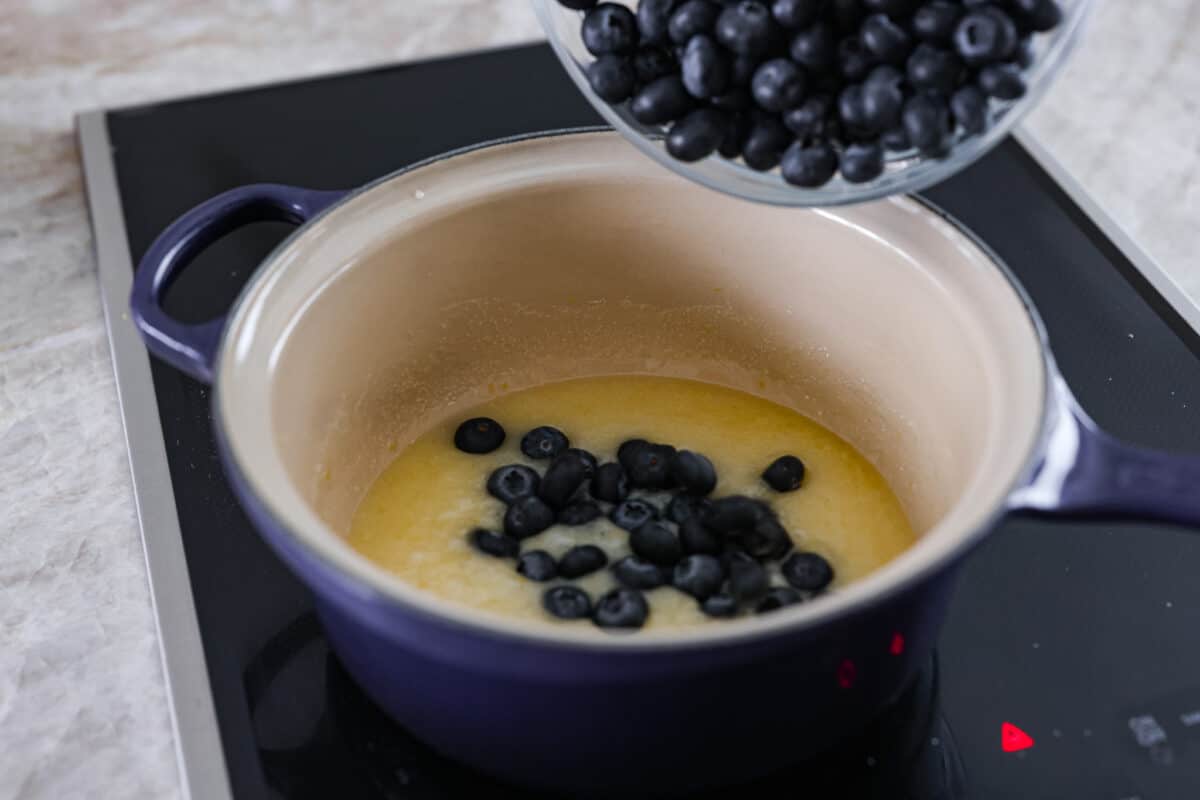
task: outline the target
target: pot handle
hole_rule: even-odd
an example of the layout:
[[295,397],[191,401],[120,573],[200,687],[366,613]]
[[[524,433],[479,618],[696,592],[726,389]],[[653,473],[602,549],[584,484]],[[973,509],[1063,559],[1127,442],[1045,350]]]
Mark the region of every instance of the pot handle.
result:
[[279,221],[302,225],[347,194],[346,190],[320,191],[275,184],[261,183],[231,189],[200,204],[180,216],[157,237],[141,260],[135,274],[130,301],[133,318],[150,352],[180,370],[203,383],[211,383],[215,357],[226,322],[226,315],[200,323],[184,323],[170,317],[162,307],[162,300],[168,288],[187,265],[209,245],[237,228],[256,222]]
[[1079,406],[1060,376],[1055,381],[1057,413],[1051,429],[1043,461],[1030,482],[1010,497],[1010,509],[1051,516],[1158,521],[1200,528],[1200,456],[1153,450],[1123,442],[1101,430]]

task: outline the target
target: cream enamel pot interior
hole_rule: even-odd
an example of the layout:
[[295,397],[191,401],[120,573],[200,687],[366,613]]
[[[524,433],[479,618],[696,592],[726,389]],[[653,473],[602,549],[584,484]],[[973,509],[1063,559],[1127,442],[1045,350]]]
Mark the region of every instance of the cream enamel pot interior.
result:
[[[904,687],[933,647],[961,558],[1008,512],[1129,514],[1200,523],[1196,461],[1132,449],[1100,433],[1076,407],[1052,364],[1037,317],[1003,265],[959,227],[916,200],[898,198],[823,212],[754,205],[697,187],[647,161],[612,132],[578,132],[509,141],[441,157],[346,195],[262,184],[233,190],[194,209],[165,231],[140,264],[131,305],[151,351],[216,388],[213,411],[228,478],[261,533],[313,592],[328,637],[351,673],[386,711],[443,752],[507,779],[574,791],[678,791],[765,772],[820,749],[864,723]],[[612,636],[585,626],[531,626],[458,607],[413,589],[360,557],[342,538],[358,500],[393,455],[387,447],[480,400],[490,382],[516,388],[568,377],[630,372],[690,377],[745,389],[809,414],[854,444],[887,476],[921,538],[911,549],[867,578],[817,601],[770,615],[688,630]],[[174,275],[204,246],[238,224],[266,218],[308,222],[266,260],[226,318],[196,326],[170,320],[159,304]],[[888,648],[898,632],[907,644],[899,655]]]

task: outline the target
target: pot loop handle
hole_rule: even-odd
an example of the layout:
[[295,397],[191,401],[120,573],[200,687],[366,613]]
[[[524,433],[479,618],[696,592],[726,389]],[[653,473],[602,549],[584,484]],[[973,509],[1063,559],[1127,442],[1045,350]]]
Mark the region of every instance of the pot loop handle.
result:
[[152,353],[188,375],[209,385],[212,381],[215,359],[228,315],[200,323],[184,323],[173,318],[162,308],[162,300],[173,281],[206,247],[230,232],[245,225],[265,221],[278,221],[302,225],[345,196],[346,190],[320,191],[262,182],[231,189],[196,206],[178,218],[156,238],[139,263],[134,279],[130,302],[134,322]]

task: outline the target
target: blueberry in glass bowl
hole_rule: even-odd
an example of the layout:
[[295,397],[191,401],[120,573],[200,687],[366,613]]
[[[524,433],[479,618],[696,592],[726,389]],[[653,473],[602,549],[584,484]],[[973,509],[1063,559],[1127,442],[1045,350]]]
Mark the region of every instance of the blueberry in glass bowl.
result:
[[673,170],[710,188],[755,201],[790,206],[838,206],[923,189],[961,170],[995,146],[1046,92],[1076,43],[1094,0],[732,0],[532,0],[536,13],[567,72],[602,116],[643,152]]

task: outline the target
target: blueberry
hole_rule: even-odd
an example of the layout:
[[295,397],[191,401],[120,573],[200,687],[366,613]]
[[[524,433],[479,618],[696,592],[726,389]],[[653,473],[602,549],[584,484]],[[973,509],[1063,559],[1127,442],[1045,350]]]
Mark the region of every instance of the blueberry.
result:
[[650,444],[647,440],[639,438],[634,438],[622,442],[619,446],[617,452],[617,460],[627,469],[638,450],[646,445]]
[[704,498],[684,493],[680,493],[673,496],[667,507],[667,516],[671,521],[681,525],[694,516],[702,516],[707,510],[711,502]]
[[714,594],[719,590],[724,579],[724,571],[720,561],[712,555],[694,554],[685,557],[675,566],[672,577],[672,584],[678,589],[700,600],[704,599]]
[[[729,115],[726,131],[721,143],[718,148],[718,152],[727,159],[734,159],[741,155],[743,142],[748,135],[751,123],[747,114],[736,112]],[[715,98],[712,104],[717,105]],[[745,92],[739,89],[734,91]],[[749,97],[747,92],[744,96]]]
[[534,459],[554,458],[569,447],[569,440],[563,432],[556,428],[549,426],[540,426],[529,431],[522,439],[520,445],[521,452],[529,458]]
[[669,488],[674,484],[671,472],[671,464],[676,453],[675,449],[669,445],[647,443],[629,453],[621,462],[626,471],[631,486],[646,489],[660,489]]
[[[734,87],[723,94],[710,98],[709,102],[712,107],[727,111],[741,111],[750,107],[753,102],[750,92],[743,87]],[[728,121],[731,126],[741,128],[748,128],[748,118],[743,115],[739,115],[731,117]],[[737,145],[737,153],[740,153],[740,144],[744,134],[732,136]],[[727,135],[727,140],[731,137]]]
[[838,113],[839,117],[849,130],[860,135],[872,133],[872,129],[866,113],[866,109],[863,97],[863,85],[855,83],[845,87],[838,96]]
[[767,571],[759,562],[742,553],[735,553],[728,561],[727,568],[729,576],[729,590],[732,596],[740,600],[753,601],[765,594],[769,585],[769,579]]
[[597,571],[605,567],[609,561],[605,552],[597,546],[588,544],[572,547],[563,554],[558,563],[558,574],[571,580]]
[[824,132],[826,121],[832,109],[833,102],[831,96],[824,94],[817,94],[809,97],[797,107],[783,112],[782,121],[787,128],[798,137],[822,136]]
[[717,535],[712,531],[697,517],[692,517],[679,525],[679,538],[682,551],[687,554],[697,554],[718,555],[721,550],[721,544]]
[[751,528],[738,530],[735,535],[737,543],[746,554],[758,560],[775,560],[783,557],[792,549],[793,543],[786,530],[772,513],[758,519]]
[[658,509],[646,501],[636,498],[628,498],[619,504],[611,511],[610,518],[613,523],[626,530],[633,531],[649,521],[657,519],[659,515]]
[[886,150],[894,152],[904,152],[912,149],[912,144],[905,129],[901,126],[896,126],[883,133],[880,138],[880,142]]
[[630,104],[630,112],[635,119],[644,124],[660,124],[672,121],[682,116],[695,105],[695,100],[687,91],[678,75],[668,75],[650,82],[635,93]]
[[747,166],[759,171],[771,170],[778,165],[783,152],[794,138],[776,115],[758,114],[754,118],[742,148],[742,157]]
[[523,576],[536,582],[544,582],[557,577],[557,568],[554,558],[547,552],[540,550],[533,550],[524,553],[518,558],[517,572]]
[[711,32],[721,11],[720,6],[708,0],[688,0],[676,8],[670,15],[668,23],[668,34],[671,40],[677,44],[682,45],[698,34]]
[[642,594],[636,590],[625,588],[612,589],[599,598],[595,606],[592,619],[597,626],[607,628],[641,628],[649,615],[648,605]]
[[950,97],[950,109],[955,119],[968,134],[978,134],[983,132],[987,125],[987,118],[988,102],[986,97],[978,87],[968,85],[960,88]]
[[1017,42],[1016,28],[1011,19],[1001,11],[989,6],[970,12],[963,17],[956,28],[953,39],[955,49],[967,65],[977,66],[1003,60],[1012,54]]
[[720,95],[730,87],[731,75],[731,66],[729,56],[709,35],[697,34],[688,41],[680,62],[683,83],[688,92],[697,98],[703,99]]
[[589,476],[589,471],[585,461],[574,454],[567,452],[555,459],[548,468],[542,478],[538,492],[538,496],[553,508],[560,509],[565,507]]
[[468,539],[471,545],[476,549],[491,556],[509,558],[518,556],[519,550],[519,542],[515,539],[486,529],[478,528],[471,531],[468,535]]
[[664,47],[653,45],[640,47],[635,53],[632,60],[637,82],[645,84],[664,76],[674,74],[678,67],[675,57],[669,50]]
[[911,14],[916,3],[915,0],[862,0],[862,4],[869,10],[883,13],[898,18]]
[[563,455],[569,455],[580,460],[584,467],[589,478],[593,475],[598,466],[598,461],[596,457],[588,451],[578,448],[571,447],[563,452]]
[[789,454],[779,457],[764,470],[761,477],[773,490],[780,492],[789,492],[798,489],[804,480],[806,470],[804,464],[798,457]]
[[838,44],[836,56],[839,72],[847,81],[862,81],[876,63],[876,57],[867,49],[858,35],[844,37]]
[[897,124],[904,102],[902,87],[904,76],[892,66],[882,65],[872,70],[863,86],[861,99],[863,116],[870,129],[874,131],[882,131],[893,127]]
[[985,66],[978,72],[977,81],[980,89],[989,96],[1004,100],[1014,100],[1024,96],[1026,89],[1026,85],[1020,69],[1015,63],[1002,63]]
[[755,609],[759,614],[772,612],[787,606],[801,603],[804,599],[800,593],[788,587],[776,587],[769,590],[765,597],[759,602]]
[[578,526],[586,524],[602,516],[602,510],[595,502],[584,500],[579,500],[569,504],[558,514],[557,523],[568,526]]
[[789,53],[793,61],[802,66],[815,71],[825,70],[833,64],[837,50],[837,41],[832,27],[822,21],[800,32],[792,38],[789,49]]
[[670,16],[677,0],[640,0],[637,6],[636,15],[641,41],[645,43],[662,43],[668,41]]
[[628,496],[629,489],[624,470],[619,463],[611,462],[598,467],[591,480],[590,489],[591,495],[597,499],[611,503],[619,503]]
[[635,87],[637,76],[633,64],[625,57],[611,54],[600,57],[586,67],[586,74],[590,88],[598,97],[611,104],[619,103],[629,98]]
[[885,14],[873,14],[864,21],[859,36],[865,48],[879,61],[896,64],[902,64],[910,52],[912,45],[909,35]]
[[1062,19],[1062,9],[1055,0],[1008,0],[1008,5],[1017,21],[1023,28],[1034,31],[1043,32],[1051,30],[1059,25]]
[[478,417],[467,420],[459,425],[454,436],[454,443],[457,449],[464,452],[474,454],[484,454],[496,450],[503,443],[506,434],[502,426],[495,420],[485,417]]
[[902,123],[913,146],[924,152],[936,151],[949,133],[950,125],[948,109],[938,98],[928,94],[919,94],[908,100],[902,113]]
[[781,565],[781,572],[786,581],[794,588],[802,591],[815,593],[824,589],[832,582],[834,575],[832,568],[828,561],[818,554],[810,552],[796,552],[789,556]]
[[736,616],[738,612],[738,605],[736,599],[726,594],[715,594],[701,601],[700,607],[703,613],[708,616],[716,618],[730,618]]
[[569,9],[576,10],[587,10],[593,8],[596,4],[598,0],[558,0],[559,4]]
[[878,177],[884,171],[884,158],[883,149],[878,141],[852,143],[846,147],[841,156],[840,165],[841,174],[845,180],[851,183],[865,183]]
[[677,562],[683,554],[681,545],[675,533],[661,523],[651,520],[642,524],[632,532],[629,541],[632,551],[643,559],[662,566],[670,566]]
[[673,455],[669,467],[673,482],[689,494],[696,496],[703,496],[712,492],[717,482],[717,476],[711,461],[704,455],[687,450],[680,450]]
[[917,9],[911,20],[911,28],[915,36],[922,40],[941,45],[949,44],[959,21],[963,14],[963,7],[957,3],[946,0],[934,0],[924,4]]
[[822,140],[810,141],[799,140],[791,145],[784,153],[781,163],[781,173],[787,182],[800,187],[811,188],[820,187],[833,178],[838,168],[838,157],[833,147]]
[[727,534],[751,528],[761,519],[770,515],[770,509],[761,501],[739,495],[733,495],[714,500],[706,513],[703,521],[711,529],[719,534]]
[[824,0],[775,0],[771,5],[772,15],[779,24],[791,28],[802,28],[812,24],[823,9]]
[[774,25],[770,11],[764,3],[757,0],[743,0],[727,6],[717,19],[715,30],[718,41],[730,51],[740,54],[752,56],[762,55],[769,47],[774,33],[773,29]]
[[517,500],[509,506],[504,516],[504,529],[506,534],[518,539],[528,538],[542,532],[553,525],[555,521],[555,513],[548,505],[536,496],[528,496]]
[[754,73],[760,62],[759,58],[748,56],[735,54],[731,62],[731,82],[732,86],[748,87],[752,79]]
[[619,560],[612,566],[611,570],[616,580],[622,585],[628,588],[642,590],[649,590],[662,586],[670,580],[670,573],[662,567],[637,556],[628,556]]
[[754,99],[766,111],[777,112],[797,106],[803,100],[805,89],[804,73],[795,63],[786,58],[776,58],[764,62],[755,72],[751,82],[751,88]]
[[589,595],[583,590],[577,587],[568,585],[560,585],[548,589],[543,595],[542,602],[544,609],[554,616],[563,619],[582,619],[591,616],[592,607]]
[[1014,53],[1014,61],[1023,69],[1028,69],[1032,66],[1036,59],[1036,51],[1033,39],[1030,35],[1020,39]]
[[915,48],[906,63],[906,73],[909,81],[915,88],[937,90],[949,93],[957,86],[962,72],[962,61],[953,53],[923,42]]
[[666,138],[666,150],[672,157],[685,162],[695,162],[712,154],[724,140],[728,129],[728,117],[724,112],[711,108],[701,108],[690,112],[671,126]]
[[632,53],[638,43],[638,31],[637,20],[632,11],[625,7],[615,3],[605,2],[594,7],[585,15],[581,29],[582,40],[588,51],[597,56],[608,54],[625,54]]
[[540,479],[536,471],[525,465],[512,464],[500,467],[489,476],[486,486],[488,493],[507,504],[511,504],[521,498],[536,494],[540,483]]

